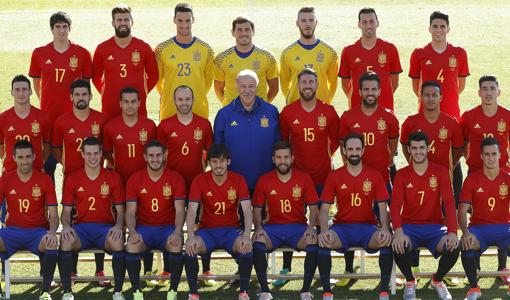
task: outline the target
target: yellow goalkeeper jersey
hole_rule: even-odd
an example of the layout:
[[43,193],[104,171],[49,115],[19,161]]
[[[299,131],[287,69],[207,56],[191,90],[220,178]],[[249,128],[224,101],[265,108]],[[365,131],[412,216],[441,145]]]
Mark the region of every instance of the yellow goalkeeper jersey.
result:
[[212,84],[214,54],[210,45],[195,36],[190,44],[181,44],[173,37],[159,44],[155,50],[159,72],[159,80],[157,88],[161,96],[160,105],[160,120],[163,120],[175,114],[176,110],[173,95],[175,88],[181,85],[187,85],[193,90],[194,96],[193,112],[205,118],[209,117],[209,106],[207,96]]
[[257,88],[256,95],[267,101],[268,85],[266,80],[278,78],[278,70],[276,60],[272,53],[267,50],[254,46],[252,50],[246,53],[241,53],[234,47],[228,49],[218,54],[214,61],[214,80],[225,82],[224,95],[224,99],[220,99],[225,106],[238,96],[238,91],[236,87],[236,78],[239,72],[245,69],[249,69],[257,73],[259,80],[259,84]]
[[284,50],[281,55],[280,66],[280,79],[281,89],[287,104],[289,104],[299,99],[298,82],[297,75],[305,68],[312,68],[317,72],[318,78],[317,98],[329,104],[331,103],[337,88],[339,64],[338,55],[334,48],[320,40],[318,40],[314,45],[304,45],[297,41],[293,43]]

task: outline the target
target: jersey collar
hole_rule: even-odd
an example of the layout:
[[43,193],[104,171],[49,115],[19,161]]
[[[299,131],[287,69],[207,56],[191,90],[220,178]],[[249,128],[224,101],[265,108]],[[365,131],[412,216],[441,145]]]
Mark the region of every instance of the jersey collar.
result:
[[184,49],[186,49],[192,46],[196,40],[196,37],[193,37],[191,42],[186,44],[178,42],[175,36],[172,38],[175,43],[180,47]]

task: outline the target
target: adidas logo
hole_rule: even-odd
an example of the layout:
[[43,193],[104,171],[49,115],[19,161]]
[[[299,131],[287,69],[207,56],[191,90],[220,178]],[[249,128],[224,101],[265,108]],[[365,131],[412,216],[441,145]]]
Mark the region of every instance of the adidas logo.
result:
[[68,132],[70,134],[76,133],[75,132],[75,131],[72,127]]
[[354,62],[357,63],[361,62],[361,59],[358,57],[357,56]]
[[109,56],[108,56],[107,60],[109,61],[114,60],[113,56],[111,55]]
[[230,126],[238,126],[237,122],[235,120],[231,122],[233,123],[230,124]]
[[173,133],[169,136],[172,137],[176,137],[179,136],[175,133],[177,132],[171,132]]
[[296,118],[293,122],[293,124],[298,125],[296,124],[300,124],[299,120],[297,119]]
[[428,61],[424,64],[426,65],[430,65],[433,63],[429,60],[426,60]]
[[141,194],[145,194],[148,193],[146,189],[144,187],[140,192]]
[[124,139],[123,138],[121,134],[120,134],[118,134],[116,138],[116,140]]
[[343,185],[339,188],[342,189],[347,189],[347,186],[345,184],[341,184]]
[[270,193],[270,195],[275,195],[278,193],[273,189]]
[[46,60],[45,64],[52,64],[52,63],[51,59],[47,59],[49,60]]
[[233,64],[230,64],[228,67],[229,69],[233,69],[234,68]]
[[297,61],[301,60],[300,56],[296,56],[295,61]]
[[175,59],[176,58],[174,54],[172,54],[170,58],[171,59]]
[[84,188],[80,186],[77,191],[79,192],[83,192],[84,190]]
[[15,195],[16,193],[16,192],[14,189],[9,192],[10,195]]
[[481,126],[477,123],[478,124],[475,124],[474,128],[477,129],[481,128],[479,127]]
[[8,130],[9,132],[14,131],[15,131],[14,127],[12,126],[10,126]]
[[480,186],[477,191],[479,193],[483,193],[484,191]]
[[360,125],[357,123],[356,122],[353,126],[353,128],[360,128]]
[[208,196],[213,196],[212,192],[211,191],[207,192],[206,196],[207,195]]
[[412,183],[410,183],[405,187],[409,188],[413,188],[413,187]]

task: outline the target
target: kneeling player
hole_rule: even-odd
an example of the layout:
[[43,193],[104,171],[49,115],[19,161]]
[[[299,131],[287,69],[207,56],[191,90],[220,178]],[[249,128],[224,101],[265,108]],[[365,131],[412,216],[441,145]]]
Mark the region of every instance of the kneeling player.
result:
[[[499,143],[495,138],[484,138],[481,143],[481,156],[483,164],[482,169],[471,174],[466,178],[462,190],[458,215],[459,224],[463,233],[461,240],[462,244],[462,252],[461,257],[463,266],[470,285],[466,299],[473,300],[481,298],[481,293],[477,283],[477,267],[480,255],[490,246],[497,246],[504,251],[510,247],[510,228],[508,187],[510,183],[510,175],[502,170],[499,165],[500,154]],[[467,212],[471,209],[470,223],[468,228]]]
[[[304,265],[304,278],[300,299],[309,300],[313,298],[309,290],[317,264],[317,237],[315,226],[317,222],[318,212],[317,208],[318,198],[312,179],[309,175],[291,167],[293,160],[291,145],[284,140],[276,143],[273,149],[273,162],[275,166],[275,170],[265,174],[259,180],[255,189],[253,204],[253,217],[255,229],[254,239],[254,263],[261,289],[259,300],[272,299],[267,282],[267,261],[266,252],[284,246],[289,246],[296,250],[307,250]],[[262,226],[262,210],[265,206],[267,210],[267,219]],[[306,210],[305,205],[310,209],[310,220],[307,226]]]
[[144,158],[147,163],[147,167],[133,174],[128,180],[126,190],[126,224],[129,230],[129,235],[126,252],[126,265],[134,295],[134,300],[142,300],[143,296],[140,287],[141,254],[154,249],[161,250],[166,257],[169,264],[168,268],[171,274],[170,286],[167,296],[168,300],[177,300],[177,289],[180,281],[183,265],[182,247],[183,243],[183,227],[185,216],[185,199],[186,195],[184,179],[179,173],[165,168],[166,148],[157,141],[153,140],[146,143],[144,151]]
[[[64,183],[64,190],[62,202],[63,208],[61,218],[63,229],[61,234],[60,255],[61,278],[64,292],[63,300],[69,300],[74,299],[71,288],[71,274],[73,266],[72,252],[89,249],[102,249],[112,254],[112,266],[115,279],[114,300],[123,300],[122,289],[125,273],[124,246],[124,194],[121,180],[118,174],[101,167],[102,149],[100,141],[94,137],[88,137],[82,141],[82,156],[84,160],[84,167],[68,175]],[[75,221],[72,226],[72,213],[73,207],[76,212]]]
[[57,253],[58,243],[56,232],[59,223],[56,197],[54,184],[48,175],[33,169],[33,163],[35,159],[35,155],[32,144],[24,139],[15,143],[13,150],[13,158],[17,166],[16,171],[5,174],[0,178],[0,200],[5,201],[7,209],[6,228],[0,229],[0,255],[1,259],[7,259],[20,250],[28,250],[42,258],[42,271],[43,281],[42,294],[38,299],[43,300],[52,300],[49,292],[57,261]]
[[426,247],[436,258],[441,256],[437,271],[433,276],[431,284],[440,299],[452,299],[451,295],[443,282],[444,277],[456,263],[460,250],[455,213],[455,203],[448,169],[440,165],[428,161],[429,142],[425,132],[414,132],[409,135],[408,146],[408,151],[410,155],[410,165],[398,170],[394,182],[392,201],[390,207],[391,217],[394,233],[393,247],[395,255],[395,261],[407,280],[403,298],[407,300],[415,299],[416,282],[411,268],[413,251],[420,247]]
[[[323,300],[330,300],[334,298],[330,288],[331,258],[331,249],[339,250],[345,252],[351,247],[362,247],[369,253],[380,251],[379,262],[381,277],[381,290],[379,294],[379,299],[389,299],[389,284],[393,262],[392,252],[390,247],[391,241],[391,234],[389,224],[387,202],[389,198],[385,183],[380,172],[365,165],[361,162],[364,150],[364,144],[363,137],[356,133],[350,133],[344,140],[342,150],[347,160],[345,166],[330,173],[327,179],[320,199],[321,203],[319,218],[321,229],[318,239],[319,244],[318,259],[318,265],[322,284],[324,289]],[[337,213],[334,219],[334,224],[330,229],[328,225],[328,212],[331,205],[335,202],[336,197]],[[377,227],[373,208],[374,204],[379,207],[379,218],[382,228]]]
[[[209,254],[216,249],[223,249],[236,257],[239,265],[240,287],[239,300],[246,300],[250,298],[247,293],[253,261],[252,243],[250,237],[252,222],[252,216],[251,205],[248,188],[245,179],[240,175],[227,169],[230,162],[229,152],[223,144],[213,144],[207,152],[207,161],[211,167],[210,171],[202,173],[196,176],[192,183],[189,198],[186,220],[188,228],[188,237],[186,243],[185,267],[190,291],[189,299],[199,299],[197,283],[198,267],[197,255]],[[200,203],[202,211],[199,231],[194,231],[197,209]],[[244,218],[244,230],[239,228],[240,224],[238,212],[238,206],[241,206]]]

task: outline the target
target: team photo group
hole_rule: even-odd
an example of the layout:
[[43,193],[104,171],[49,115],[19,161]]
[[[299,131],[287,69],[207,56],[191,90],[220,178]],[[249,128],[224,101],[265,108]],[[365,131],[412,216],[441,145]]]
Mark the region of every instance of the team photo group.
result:
[[[510,238],[510,211],[508,150],[510,111],[497,103],[501,92],[496,75],[478,77],[479,104],[461,113],[458,101],[470,74],[466,50],[448,42],[449,15],[436,10],[429,15],[430,43],[411,52],[409,73],[420,110],[400,121],[394,113],[394,96],[402,69],[396,45],[377,37],[378,17],[374,8],[362,8],[356,17],[362,37],[339,52],[315,35],[317,20],[314,7],[304,7],[295,13],[300,38],[283,50],[278,59],[269,51],[254,45],[255,24],[250,18],[236,17],[230,29],[236,45],[216,54],[208,43],[191,33],[194,17],[192,5],[181,3],[174,8],[175,36],[155,46],[131,35],[133,20],[130,6],[119,4],[111,12],[114,35],[90,51],[68,39],[73,21],[66,12],[55,12],[48,21],[53,40],[35,49],[26,65],[29,74],[15,76],[11,82],[12,106],[0,113],[0,135],[2,224],[0,231],[0,259],[5,260],[20,251],[29,251],[39,257],[42,282],[39,300],[88,298],[73,291],[80,251],[95,249],[95,271],[100,286],[113,286],[113,300],[122,300],[126,274],[131,286],[127,299],[144,300],[142,274],[164,279],[147,281],[150,286],[170,281],[165,299],[176,300],[182,278],[190,293],[179,293],[179,299],[199,300],[199,282],[207,286],[216,284],[210,254],[216,250],[226,251],[235,259],[239,289],[227,299],[274,299],[270,291],[286,284],[286,277],[268,280],[268,253],[283,249],[282,275],[290,274],[293,263],[303,269],[302,286],[293,299],[309,300],[316,296],[332,300],[334,286],[347,286],[351,278],[332,279],[332,252],[342,252],[346,274],[355,273],[354,248],[377,254],[380,284],[372,297],[416,299],[421,249],[427,249],[438,262],[429,285],[440,299],[453,299],[447,287],[467,284],[465,300],[481,299],[479,283],[480,257],[489,247],[497,248],[498,280],[510,286],[506,265]],[[149,119],[146,100],[151,91],[160,95],[159,120]],[[402,274],[402,291],[390,296],[390,281],[394,262]],[[342,93],[349,101],[349,110],[342,111],[332,105],[333,97]],[[154,250],[162,252],[164,273],[153,270]],[[100,93],[100,111],[90,108],[94,88]],[[461,263],[466,278],[448,276],[450,270]],[[51,292],[55,271],[59,274],[62,292]],[[253,272],[260,287],[256,294],[248,290]],[[287,103],[280,110],[272,102],[280,92]],[[210,102],[219,100],[223,108],[210,112]],[[397,170],[396,157],[406,158],[406,166]],[[293,261],[294,250],[304,252],[304,260]],[[105,252],[111,257],[111,270],[105,271]],[[319,289],[311,288],[314,278],[320,278]],[[211,88],[218,99],[207,99]],[[461,167],[460,158],[465,157],[467,169]],[[343,163],[335,170],[333,158]],[[55,181],[63,181],[58,192]]]

